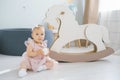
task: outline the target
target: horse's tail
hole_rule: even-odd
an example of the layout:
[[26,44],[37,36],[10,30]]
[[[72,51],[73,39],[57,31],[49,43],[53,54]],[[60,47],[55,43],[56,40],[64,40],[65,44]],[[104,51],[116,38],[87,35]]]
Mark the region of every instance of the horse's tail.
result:
[[106,27],[102,26],[103,39],[103,41],[107,46],[110,42],[108,29]]

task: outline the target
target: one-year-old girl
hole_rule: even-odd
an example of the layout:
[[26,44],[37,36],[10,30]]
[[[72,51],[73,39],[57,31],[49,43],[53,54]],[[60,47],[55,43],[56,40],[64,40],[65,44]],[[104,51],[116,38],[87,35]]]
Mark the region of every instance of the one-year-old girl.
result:
[[32,33],[31,34],[32,38],[28,38],[27,42],[26,40],[25,43],[26,47],[26,51],[23,53],[22,58],[20,65],[20,68],[18,72],[18,76],[21,77],[25,77],[23,76],[27,75],[27,70],[32,70],[36,72],[38,72],[44,70],[51,69],[57,64],[59,63],[53,59],[49,57],[49,49],[47,47],[47,42],[48,41],[44,40],[45,34],[45,30],[44,26],[40,25],[37,26],[32,29]]

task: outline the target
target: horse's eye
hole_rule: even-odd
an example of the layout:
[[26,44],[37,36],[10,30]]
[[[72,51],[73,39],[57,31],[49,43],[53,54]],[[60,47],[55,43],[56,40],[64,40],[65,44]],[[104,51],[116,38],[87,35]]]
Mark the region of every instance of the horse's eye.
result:
[[63,15],[65,12],[63,11],[59,14]]

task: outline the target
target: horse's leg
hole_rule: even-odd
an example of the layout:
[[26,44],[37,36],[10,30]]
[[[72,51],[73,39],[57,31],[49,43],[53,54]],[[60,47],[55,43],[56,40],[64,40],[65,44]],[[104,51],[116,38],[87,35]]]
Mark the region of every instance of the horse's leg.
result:
[[103,42],[101,41],[97,42],[92,42],[96,45],[97,49],[97,52],[101,51],[106,49],[106,48]]
[[105,49],[106,49],[104,44],[102,40],[103,40],[103,32],[101,31],[101,27],[98,25],[88,25],[88,27],[86,29],[86,35],[87,39],[95,44],[97,48],[97,52],[100,51],[104,50]]
[[109,37],[109,33],[106,27],[104,27],[102,28],[103,36],[103,40],[106,47],[109,45],[110,41]]
[[53,51],[58,52],[59,54],[60,51],[67,42],[68,42],[67,39],[63,38],[58,38],[53,44],[50,49]]
[[106,49],[106,48],[102,40],[102,38],[96,37],[96,40],[93,36],[93,39],[92,37],[88,39],[90,41],[95,45],[97,50],[96,51],[98,52]]

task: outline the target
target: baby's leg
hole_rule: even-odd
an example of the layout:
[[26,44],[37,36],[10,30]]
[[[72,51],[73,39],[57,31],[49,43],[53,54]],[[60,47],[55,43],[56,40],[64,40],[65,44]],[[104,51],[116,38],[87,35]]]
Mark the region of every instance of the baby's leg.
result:
[[39,65],[39,66],[37,70],[37,71],[41,71],[53,68],[53,62],[51,61],[46,61],[46,63],[45,64]]
[[23,76],[27,75],[27,69],[32,69],[30,64],[29,57],[28,57],[26,52],[24,52],[22,56],[22,60],[20,64],[20,68],[18,72],[18,76],[21,77],[25,77]]
[[21,62],[19,72],[18,70],[18,75],[19,77],[23,77],[27,75],[27,68],[25,63],[23,62]]
[[39,64],[39,66],[37,70],[38,71],[42,71],[47,69],[46,64],[45,66],[46,61],[46,57],[44,57]]
[[51,69],[57,65],[58,65],[58,62],[53,59],[52,59],[49,57],[47,57],[47,60],[45,66],[46,64],[47,69]]
[[47,68],[45,64],[44,65],[40,65],[37,70],[39,72],[45,70],[47,70]]
[[53,59],[49,58],[51,57],[46,57],[46,60],[44,64],[40,65],[37,71],[41,71],[49,69],[51,69],[55,66],[58,65],[58,62]]

